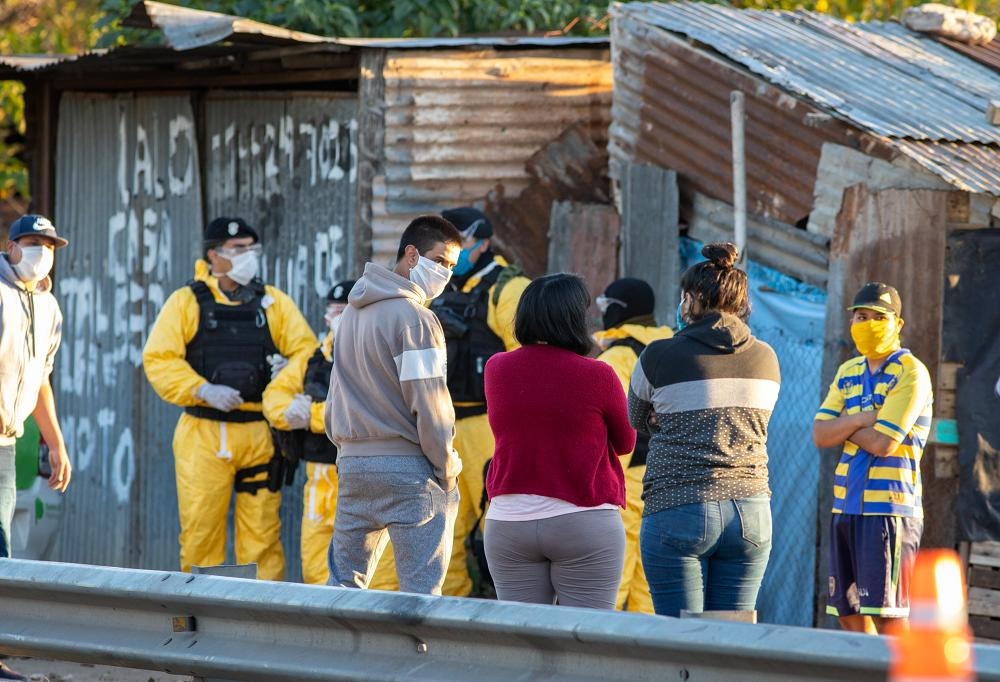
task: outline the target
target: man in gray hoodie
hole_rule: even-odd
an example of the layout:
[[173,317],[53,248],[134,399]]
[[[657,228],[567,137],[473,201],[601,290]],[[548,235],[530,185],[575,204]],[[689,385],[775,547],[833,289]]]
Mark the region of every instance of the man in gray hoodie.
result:
[[25,420],[33,415],[49,450],[52,473],[48,483],[51,488],[63,492],[69,484],[71,467],[57,417],[49,378],[61,337],[62,315],[51,291],[52,285],[49,275],[54,261],[54,249],[67,245],[66,240],[58,236],[51,222],[39,215],[26,215],[15,221],[10,230],[5,251],[0,257],[0,356],[3,360],[3,371],[0,375],[0,558],[11,556],[11,527],[15,502],[15,441],[23,433]]
[[446,381],[446,351],[444,335],[437,317],[425,305],[444,291],[460,253],[462,237],[451,223],[437,216],[421,216],[412,221],[403,233],[393,270],[368,262],[363,275],[352,290],[339,328],[325,415],[326,434],[338,448],[338,499],[329,556],[331,585],[366,588],[388,540],[392,540],[401,591],[440,595],[451,551],[453,529],[458,509],[459,494],[456,482],[462,464],[452,446],[455,416]]

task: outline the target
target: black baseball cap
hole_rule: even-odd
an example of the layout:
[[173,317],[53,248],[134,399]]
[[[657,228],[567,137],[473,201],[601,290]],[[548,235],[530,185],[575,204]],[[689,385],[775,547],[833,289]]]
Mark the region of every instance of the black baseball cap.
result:
[[487,216],[481,211],[472,207],[460,207],[442,211],[441,216],[453,224],[462,234],[463,238],[487,239],[493,237],[493,227]]
[[69,244],[67,240],[58,236],[55,228],[49,219],[41,215],[33,214],[28,214],[17,219],[10,228],[8,239],[15,241],[26,236],[36,236],[44,238],[51,242],[54,248],[61,248]]
[[241,218],[235,217],[218,217],[211,221],[204,230],[204,242],[223,242],[229,239],[244,237],[252,237],[255,243],[259,241],[259,235],[246,221]]
[[891,313],[899,317],[901,313],[901,301],[898,291],[892,286],[879,282],[869,282],[855,296],[852,304],[847,310],[854,310],[860,308],[866,308],[875,310],[885,313]]
[[329,291],[326,297],[327,303],[347,303],[349,293],[357,282],[354,280],[344,280],[334,285]]

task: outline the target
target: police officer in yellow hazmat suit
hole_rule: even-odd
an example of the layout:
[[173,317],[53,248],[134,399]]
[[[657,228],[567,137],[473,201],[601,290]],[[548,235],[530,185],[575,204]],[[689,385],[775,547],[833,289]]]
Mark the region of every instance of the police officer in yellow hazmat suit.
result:
[[455,407],[456,417],[454,446],[464,464],[458,482],[461,494],[459,511],[455,525],[453,550],[442,593],[451,596],[466,596],[471,593],[472,583],[468,573],[465,543],[482,513],[481,504],[485,485],[484,467],[493,454],[496,445],[487,419],[483,378],[484,365],[491,355],[518,347],[514,332],[514,319],[522,293],[530,283],[518,266],[513,266],[491,250],[492,224],[482,212],[471,206],[444,210],[441,215],[463,233],[463,247],[446,293],[433,301],[431,307],[441,320],[447,342],[448,364],[448,387]]
[[227,513],[232,489],[236,488],[234,549],[237,563],[257,563],[259,578],[281,581],[284,574],[284,555],[280,540],[280,478],[270,430],[261,410],[262,393],[271,376],[270,361],[279,355],[294,362],[310,356],[319,343],[290,297],[257,279],[260,251],[258,233],[240,218],[218,218],[210,222],[204,233],[204,259],[196,262],[194,279],[170,295],[154,324],[142,355],[147,378],[162,399],[185,409],[176,427],[173,442],[180,523],[180,561],[182,570],[188,571],[192,565],[211,566],[224,563]]
[[[332,369],[333,347],[340,317],[347,305],[347,297],[356,282],[348,280],[337,283],[327,294],[325,320],[328,330],[319,348],[310,356],[300,356],[288,364],[265,389],[263,396],[263,414],[277,431],[285,455],[291,453],[306,462],[306,478],[300,544],[303,579],[308,584],[326,584],[329,576],[328,551],[333,530],[337,495],[336,448],[327,438],[324,428],[325,403]],[[369,589],[398,590],[398,584],[390,545],[382,557],[370,585]]]
[[[602,315],[603,330],[594,336],[602,352],[598,358],[613,367],[627,393],[632,372],[643,349],[652,342],[673,336],[670,327],[656,327],[654,316],[655,300],[653,289],[645,281],[633,278],[623,278],[611,283],[596,300]],[[626,547],[624,569],[617,599],[617,608],[653,614],[653,606],[640,558],[639,535],[643,510],[642,486],[649,438],[640,434],[634,452],[622,457],[621,461],[625,474],[627,508],[621,511],[626,532]]]

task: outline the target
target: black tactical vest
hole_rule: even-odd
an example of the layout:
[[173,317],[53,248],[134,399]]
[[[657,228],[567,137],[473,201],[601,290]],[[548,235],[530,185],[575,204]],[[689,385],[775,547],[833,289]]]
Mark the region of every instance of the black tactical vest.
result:
[[[304,393],[312,398],[314,402],[326,401],[333,364],[325,358],[321,349],[317,349],[309,361],[304,379]],[[309,431],[303,431],[302,459],[309,462],[332,464],[336,463],[337,449],[325,434],[316,434]]]
[[431,310],[435,312],[441,322],[446,339],[447,355],[447,383],[453,403],[475,403],[475,407],[456,406],[456,417],[461,418],[486,413],[485,400],[484,371],[486,362],[491,356],[505,350],[502,340],[492,331],[487,323],[490,288],[495,284],[504,268],[497,266],[490,272],[469,292],[451,291],[445,293],[432,301]]
[[[198,331],[186,348],[186,360],[196,372],[211,383],[229,386],[238,390],[245,402],[256,403],[261,401],[263,392],[270,379],[270,367],[266,360],[267,356],[278,352],[271,335],[262,301],[265,291],[263,283],[254,279],[249,285],[255,295],[248,303],[234,306],[216,302],[210,288],[202,280],[188,283],[198,303],[200,312]],[[236,422],[263,421],[263,413],[242,411],[223,412],[207,407],[198,406],[185,408],[186,412],[195,416],[219,421]]]
[[[647,433],[637,432],[636,444],[629,462],[629,468],[641,466],[645,466],[648,454],[650,437]],[[638,358],[647,345],[631,337],[617,340],[608,347],[626,346],[633,350]]]

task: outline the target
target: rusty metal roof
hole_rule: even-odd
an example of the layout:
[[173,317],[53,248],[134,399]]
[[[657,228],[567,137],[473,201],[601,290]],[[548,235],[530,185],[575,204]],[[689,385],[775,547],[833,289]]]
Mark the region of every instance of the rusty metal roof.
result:
[[938,42],[971,58],[991,68],[996,71],[1000,71],[1000,38],[995,39],[986,45],[972,45],[945,38],[939,37],[936,38]]
[[894,140],[894,145],[904,154],[930,170],[957,188],[974,193],[986,193],[1000,196],[1000,147],[993,145],[987,145],[947,142],[930,142],[903,140]]
[[984,114],[989,96],[1000,92],[1000,74],[932,39],[894,24],[877,23],[857,25],[817,13],[734,9],[723,5],[683,2],[665,4],[654,2],[616,6],[615,16],[624,16],[688,37],[711,48],[772,83],[809,100],[862,128],[886,137],[990,143],[1000,143],[1000,130],[986,123]]
[[748,208],[751,213],[794,225],[810,214],[822,145],[829,143],[858,149],[888,159],[891,149],[871,149],[875,137],[830,116],[811,125],[812,118],[822,114],[803,98],[794,97],[708,50],[697,49],[680,37],[640,21],[614,13],[612,23],[614,66],[613,118],[609,134],[612,177],[620,179],[622,164],[629,161],[652,164],[677,171],[683,202],[696,192],[717,199],[732,198],[730,92],[737,89],[746,93],[748,122],[746,132]]

